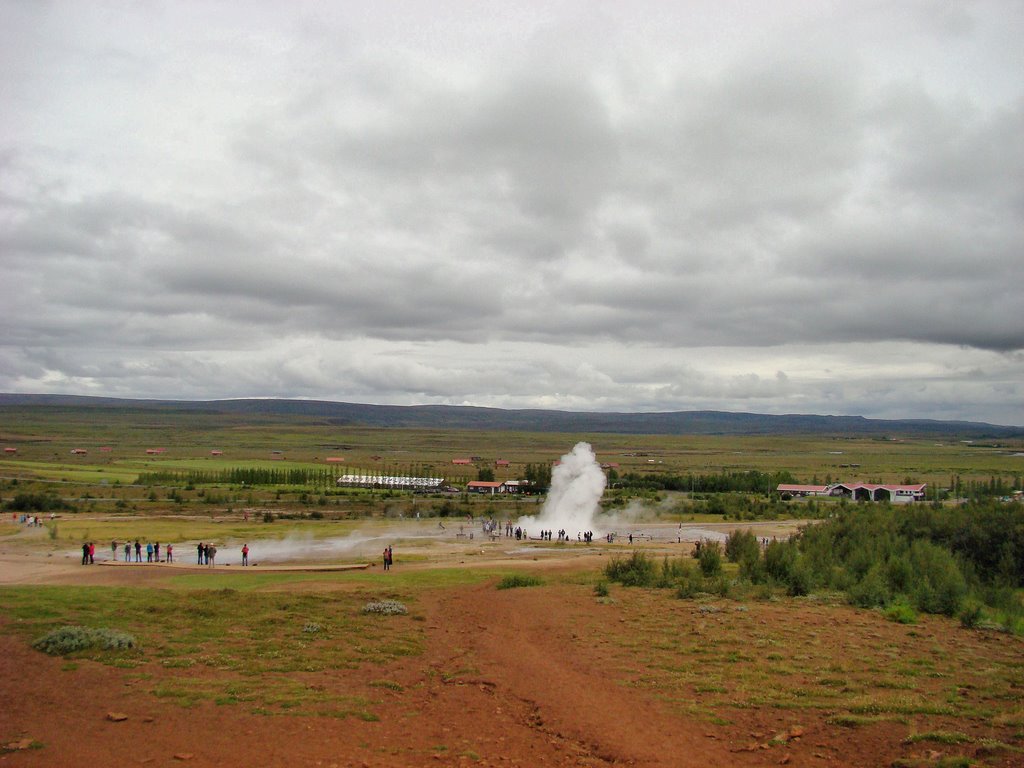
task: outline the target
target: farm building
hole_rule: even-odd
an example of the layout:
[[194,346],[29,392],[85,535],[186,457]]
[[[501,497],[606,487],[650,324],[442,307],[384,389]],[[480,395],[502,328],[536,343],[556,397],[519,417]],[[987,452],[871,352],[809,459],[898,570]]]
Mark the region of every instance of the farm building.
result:
[[13,454],[17,452],[17,448],[13,447],[4,447],[4,452],[8,454]]
[[778,493],[794,497],[819,496],[825,496],[829,495],[828,490],[830,486],[816,485],[780,484],[777,488]]
[[471,493],[486,493],[493,494],[502,492],[503,482],[493,481],[472,481],[467,484],[467,491]]
[[210,455],[213,456],[219,456],[223,455],[223,451],[221,450],[215,449],[210,451]]
[[889,501],[893,503],[908,503],[925,499],[925,484],[905,485],[871,484],[863,483],[839,483],[830,487],[830,496],[841,496],[860,501]]
[[326,463],[340,463],[344,462],[344,457],[330,456],[325,458]]
[[73,455],[87,455],[87,449],[75,448],[69,452]]
[[810,485],[780,484],[776,489],[778,493],[792,497],[821,496],[844,497],[859,501],[889,501],[893,503],[907,503],[925,499],[925,484],[905,485],[857,483],[835,483],[827,486]]
[[453,465],[472,465],[472,460],[468,458],[455,458],[451,460]]
[[342,487],[375,488],[398,490],[418,490],[422,491],[433,490],[440,490],[443,483],[443,478],[400,476],[371,475],[347,474],[337,478],[336,485]]
[[495,461],[495,467],[510,467],[510,460],[499,459]]
[[498,494],[512,494],[525,492],[530,481],[520,480],[509,480],[504,482],[494,481],[472,481],[467,484],[466,492],[475,493]]

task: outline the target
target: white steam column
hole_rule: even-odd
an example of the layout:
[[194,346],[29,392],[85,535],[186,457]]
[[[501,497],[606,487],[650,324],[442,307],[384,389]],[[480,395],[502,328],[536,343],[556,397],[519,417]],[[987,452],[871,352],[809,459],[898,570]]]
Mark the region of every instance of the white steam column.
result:
[[517,524],[526,528],[530,537],[535,538],[541,530],[565,530],[573,540],[579,532],[593,531],[598,536],[602,532],[595,529],[594,523],[606,482],[606,478],[589,443],[580,442],[553,468],[551,484],[547,498],[539,515],[520,518]]

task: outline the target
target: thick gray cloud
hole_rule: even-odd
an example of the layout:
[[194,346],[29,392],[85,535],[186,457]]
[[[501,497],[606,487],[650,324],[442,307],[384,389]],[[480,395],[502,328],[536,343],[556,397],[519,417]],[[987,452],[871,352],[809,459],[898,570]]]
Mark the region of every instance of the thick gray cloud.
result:
[[1024,425],[1024,316],[1018,300],[1024,239],[1023,11],[1017,4],[920,2],[898,4],[735,3],[549,4],[398,3],[386,4],[21,3],[0,2],[0,227],[0,390],[191,398],[282,396],[397,403],[433,402],[601,410],[721,409],[974,419]]

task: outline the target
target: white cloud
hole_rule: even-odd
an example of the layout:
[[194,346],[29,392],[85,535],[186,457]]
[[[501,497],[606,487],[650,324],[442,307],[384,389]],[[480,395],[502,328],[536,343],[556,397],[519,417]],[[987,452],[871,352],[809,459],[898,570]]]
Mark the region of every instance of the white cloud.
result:
[[1024,203],[1024,96],[1019,79],[1024,12],[1005,4],[688,4],[652,3],[636,7],[575,2],[486,8],[464,3],[244,5],[95,3],[60,7],[0,1],[0,63],[10,75],[0,88],[0,390],[197,398],[262,396],[616,410],[721,409],[980,419],[1024,425],[1019,387],[1024,318],[1018,307]]

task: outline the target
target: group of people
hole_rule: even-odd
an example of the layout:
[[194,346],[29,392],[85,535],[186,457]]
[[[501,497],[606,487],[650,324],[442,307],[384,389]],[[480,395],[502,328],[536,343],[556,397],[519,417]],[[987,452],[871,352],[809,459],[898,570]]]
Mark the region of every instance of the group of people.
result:
[[[134,553],[134,562],[139,563],[143,562],[142,557],[143,549],[145,549],[146,558],[145,563],[161,563],[161,546],[159,542],[147,542],[145,548],[137,538],[134,543],[130,541],[125,541],[123,547],[124,562],[133,562],[132,557]],[[166,562],[173,563],[173,545],[169,544],[164,549],[164,557]],[[111,559],[116,560],[120,544],[115,540],[111,540]]]
[[217,549],[215,545],[211,543],[207,543],[199,542],[197,546],[197,564],[212,567],[214,566]]
[[[160,542],[148,542],[144,545],[137,539],[133,541],[125,541],[123,545],[123,558],[126,563],[143,563],[143,552],[145,552],[145,563],[174,563],[174,549],[172,544],[167,544],[162,550]],[[213,543],[200,542],[197,546],[197,565],[214,566],[217,549]],[[88,541],[82,543],[82,565],[95,564],[96,547],[94,542]],[[117,561],[121,546],[117,540],[111,540],[111,561]],[[249,544],[243,544],[241,551],[241,565],[249,566]],[[387,567],[390,567],[390,546],[386,552],[389,559]]]

